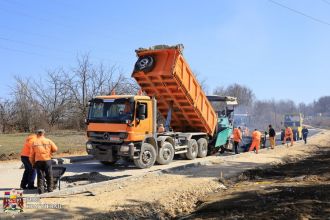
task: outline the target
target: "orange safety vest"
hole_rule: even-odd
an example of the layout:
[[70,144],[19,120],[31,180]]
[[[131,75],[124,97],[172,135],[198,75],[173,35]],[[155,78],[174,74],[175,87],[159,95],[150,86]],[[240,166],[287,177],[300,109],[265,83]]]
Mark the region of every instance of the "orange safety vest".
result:
[[51,160],[52,153],[56,152],[58,148],[57,147],[54,143],[54,142],[49,139],[42,136],[43,137],[38,137],[33,141],[31,149],[30,158],[29,158],[31,163],[33,164],[37,161],[44,161]]
[[292,129],[289,127],[287,127],[285,131],[285,135],[287,136],[291,136],[293,133],[292,134]]
[[242,137],[241,132],[238,128],[234,128],[233,135],[233,140],[236,142],[240,142]]
[[25,140],[24,145],[21,151],[21,156],[24,156],[29,157],[30,155],[30,153],[33,141],[37,138],[37,135],[35,134],[30,134]]
[[258,142],[259,141],[260,143],[261,137],[261,132],[257,131],[253,131],[252,134],[252,141],[257,141]]

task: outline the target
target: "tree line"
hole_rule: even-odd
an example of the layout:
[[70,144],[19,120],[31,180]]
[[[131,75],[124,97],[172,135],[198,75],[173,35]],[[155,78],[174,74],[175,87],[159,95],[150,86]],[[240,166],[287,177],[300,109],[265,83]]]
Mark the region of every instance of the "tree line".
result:
[[88,101],[97,95],[108,95],[115,91],[116,94],[133,94],[137,92],[139,88],[133,79],[126,77],[120,68],[115,65],[108,67],[102,63],[96,64],[91,62],[89,55],[78,56],[76,64],[73,68],[67,69],[60,68],[48,71],[40,79],[24,78],[17,76],[14,77],[14,84],[11,88],[11,93],[10,97],[5,99],[0,97],[0,127],[2,133],[17,132],[29,132],[37,128],[56,129],[73,129],[80,130],[85,128],[84,120],[86,116],[88,107]]
[[[119,67],[115,65],[109,67],[102,63],[96,64],[91,62],[89,55],[83,55],[78,57],[75,66],[67,69],[61,68],[48,71],[39,79],[15,76],[14,84],[11,88],[11,94],[9,98],[0,98],[0,133],[21,132],[29,132],[41,127],[49,130],[56,129],[71,129],[80,130],[85,129],[85,125],[84,121],[88,110],[88,101],[93,97],[100,95],[107,95],[111,94],[115,91],[116,94],[136,94],[139,89],[139,87],[133,78],[127,77]],[[265,128],[269,124],[273,124],[276,129],[282,127],[283,114],[287,113],[300,112],[305,116],[305,121],[314,126],[326,126],[330,127],[330,96],[324,96],[310,104],[302,103],[297,104],[291,100],[257,100],[254,93],[249,87],[238,84],[233,84],[226,87],[222,86],[216,88],[213,92],[213,94],[233,96],[237,97],[239,104],[234,111],[238,114],[242,113],[250,115],[252,119],[251,126],[259,128]],[[200,82],[204,88],[207,87],[205,81]],[[223,108],[223,106],[216,105],[215,108]]]
[[283,128],[283,116],[287,113],[301,113],[304,118],[304,123],[310,125],[320,127],[330,127],[330,96],[322,96],[315,101],[309,104],[301,103],[296,104],[293,100],[277,100],[273,99],[269,100],[257,100],[252,90],[244,85],[233,84],[226,87],[221,86],[215,89],[214,93],[220,95],[234,96],[238,98],[239,105],[235,110],[235,114],[244,114],[248,115],[250,119],[249,123],[251,127],[262,129],[266,129],[269,124],[271,124],[277,129]]

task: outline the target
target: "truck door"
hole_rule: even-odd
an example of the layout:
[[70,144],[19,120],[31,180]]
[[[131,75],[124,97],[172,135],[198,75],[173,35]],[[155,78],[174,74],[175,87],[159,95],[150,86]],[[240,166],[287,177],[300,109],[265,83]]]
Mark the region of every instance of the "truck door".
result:
[[152,132],[152,117],[151,104],[152,103],[148,102],[139,101],[136,108],[136,118],[135,129],[137,134],[142,136],[140,137],[143,139],[146,134],[151,134]]

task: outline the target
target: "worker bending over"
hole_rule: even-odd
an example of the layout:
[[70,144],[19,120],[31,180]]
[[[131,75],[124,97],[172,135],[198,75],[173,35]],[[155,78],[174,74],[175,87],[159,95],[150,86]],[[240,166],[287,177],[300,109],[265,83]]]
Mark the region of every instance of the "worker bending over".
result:
[[256,150],[256,154],[258,154],[258,151],[260,147],[261,133],[262,132],[259,132],[256,128],[252,133],[252,143],[249,149],[249,152],[255,149]]
[[293,145],[293,133],[291,127],[286,126],[285,133],[283,141],[282,145],[283,144],[284,144],[286,143],[288,138],[290,139],[291,145],[292,147]]
[[52,158],[52,153],[56,152],[58,148],[57,147],[54,143],[53,141],[44,137],[45,132],[42,128],[37,131],[37,137],[34,141],[32,145],[30,156],[30,161],[33,166],[37,169],[37,185],[38,193],[41,194],[45,192],[45,180],[46,178],[47,191],[52,193],[53,189],[53,182],[52,163],[51,156]]

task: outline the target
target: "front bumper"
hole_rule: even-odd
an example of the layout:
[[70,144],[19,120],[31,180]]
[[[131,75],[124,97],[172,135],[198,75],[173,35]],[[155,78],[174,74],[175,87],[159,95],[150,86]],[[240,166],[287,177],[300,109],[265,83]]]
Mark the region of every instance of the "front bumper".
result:
[[120,145],[107,145],[103,143],[99,143],[87,142],[86,145],[86,150],[89,155],[93,155],[95,159],[102,161],[112,161],[116,160],[118,156],[129,157],[134,160],[135,155],[138,151],[135,146],[134,143],[124,143]]

